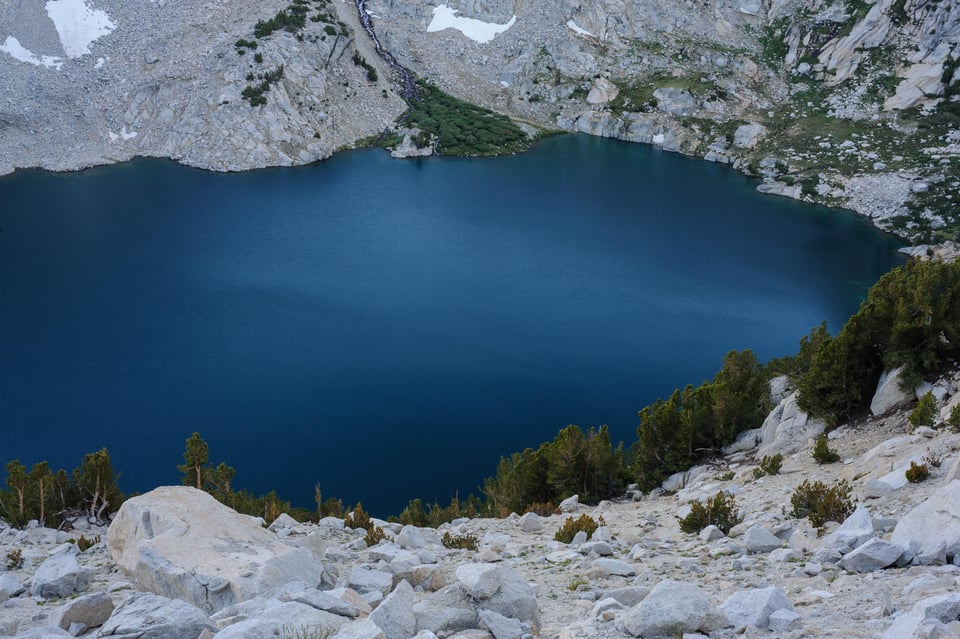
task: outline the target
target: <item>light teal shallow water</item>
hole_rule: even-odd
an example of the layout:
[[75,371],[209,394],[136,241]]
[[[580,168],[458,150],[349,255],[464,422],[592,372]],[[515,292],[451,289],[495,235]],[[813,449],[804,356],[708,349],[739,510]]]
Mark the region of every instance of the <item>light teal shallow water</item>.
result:
[[898,243],[853,215],[755,194],[755,183],[728,169],[646,147],[576,136],[547,139],[526,155],[501,158],[394,161],[381,151],[348,152],[315,166],[224,175],[149,159],[72,174],[21,172],[0,180],[0,417],[4,435],[3,457],[73,468],[84,453],[107,445],[127,491],[178,482],[184,438],[199,430],[214,456],[237,467],[236,485],[260,492],[276,487],[281,495],[309,506],[316,481],[328,495],[362,502],[378,516],[399,511],[410,496],[441,500],[476,489],[501,454],[536,446],[567,424],[610,425],[615,438],[634,441],[637,410],[677,387],[711,377],[728,349],[753,348],[762,360],[796,351],[799,338],[823,319],[836,331],[877,277],[899,263]]

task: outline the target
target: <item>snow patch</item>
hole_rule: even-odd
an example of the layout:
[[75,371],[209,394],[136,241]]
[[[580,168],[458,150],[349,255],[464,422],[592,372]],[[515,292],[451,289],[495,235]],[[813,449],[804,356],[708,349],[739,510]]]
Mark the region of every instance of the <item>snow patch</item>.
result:
[[654,144],[661,145],[664,143],[665,139],[665,135],[663,134],[657,134],[653,136],[652,141]]
[[8,54],[17,60],[37,66],[42,66],[48,68],[54,68],[59,70],[63,64],[62,58],[51,56],[38,56],[31,51],[22,46],[18,39],[12,36],[8,36],[5,41],[0,47],[0,51]]
[[571,19],[565,25],[579,35],[589,36],[592,37],[596,37],[594,34],[582,28],[578,25]]
[[48,16],[53,22],[67,57],[76,58],[90,53],[89,46],[92,42],[114,30],[116,26],[104,11],[91,8],[85,0],[49,0],[45,6]]
[[450,28],[456,29],[472,40],[483,44],[492,41],[494,37],[510,28],[516,21],[515,15],[505,24],[488,23],[477,19],[467,18],[457,16],[458,11],[444,4],[433,8],[433,17],[426,32],[435,32]]
[[119,134],[111,132],[108,132],[108,135],[112,143],[120,139],[125,141],[137,137],[138,133],[134,131],[128,132],[125,125]]
[[96,62],[94,66],[95,69],[99,69],[102,68],[105,62],[105,58],[101,57],[99,57]]

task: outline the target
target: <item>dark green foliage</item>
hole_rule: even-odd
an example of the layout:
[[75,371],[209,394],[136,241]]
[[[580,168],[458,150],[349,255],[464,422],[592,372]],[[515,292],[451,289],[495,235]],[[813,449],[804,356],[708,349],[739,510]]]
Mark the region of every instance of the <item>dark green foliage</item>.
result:
[[772,456],[765,456],[760,460],[759,468],[767,475],[778,475],[782,466],[783,458],[782,454],[778,453]]
[[441,540],[443,545],[447,548],[454,549],[473,550],[477,550],[478,546],[478,539],[475,535],[469,534],[458,535],[454,536],[448,531],[444,533]]
[[352,58],[355,65],[360,66],[365,69],[368,80],[375,83],[379,77],[375,68],[367,62],[365,58],[357,51],[355,51]]
[[931,392],[926,392],[920,399],[917,405],[908,418],[912,430],[922,426],[933,426],[937,413],[936,401]]
[[960,431],[960,404],[956,404],[952,409],[946,421],[946,423],[952,430],[956,431]]
[[263,38],[278,30],[285,30],[291,33],[294,33],[305,26],[305,8],[301,11],[296,9],[295,5],[291,5],[285,10],[281,10],[271,19],[258,21],[254,28],[254,35],[258,38]]
[[919,465],[912,461],[911,461],[910,466],[905,472],[906,479],[911,483],[919,483],[929,478],[929,466],[925,463]]
[[200,436],[198,432],[194,432],[186,441],[184,455],[184,464],[178,466],[178,470],[183,474],[181,481],[182,485],[192,486],[200,490],[204,489],[209,478],[210,470],[208,462],[209,458],[209,449],[207,444]]
[[596,521],[588,515],[584,514],[578,518],[568,517],[561,528],[556,532],[554,537],[555,541],[570,544],[577,533],[582,531],[585,532],[588,538],[601,526],[605,525],[605,521],[601,515]]
[[450,96],[432,84],[421,83],[422,99],[412,102],[407,118],[409,124],[432,134],[438,139],[437,153],[447,155],[479,156],[515,153],[528,149],[532,141],[522,130],[507,117]]
[[483,491],[487,498],[487,507],[494,515],[505,516],[511,512],[524,512],[529,504],[557,503],[573,494],[578,494],[582,502],[591,503],[619,494],[627,483],[627,460],[621,444],[614,449],[610,441],[608,427],[602,426],[598,431],[592,428],[585,432],[577,426],[570,425],[563,429],[552,442],[542,444],[537,450],[529,449],[500,460],[496,475],[485,480]]
[[840,456],[833,450],[829,448],[828,442],[828,438],[824,433],[818,437],[812,452],[812,455],[818,464],[825,464],[834,463],[840,460]]
[[705,502],[695,501],[691,503],[691,512],[679,521],[679,526],[683,532],[696,533],[710,525],[715,525],[726,534],[741,521],[734,496],[721,491]]
[[324,28],[325,33],[328,35],[335,36],[339,33],[336,27],[333,27],[335,26],[327,24]]
[[670,474],[681,471],[719,451],[722,447],[732,442],[741,431],[760,426],[769,410],[769,392],[766,373],[750,350],[732,351],[724,357],[723,366],[712,381],[695,388],[690,384],[682,391],[676,390],[667,401],[661,400],[642,409],[639,414],[640,421],[634,459],[635,478],[641,488],[648,490],[658,485]]
[[794,384],[807,373],[812,366],[814,358],[822,345],[831,339],[826,326],[826,322],[822,322],[819,326],[811,330],[810,334],[801,338],[799,351],[797,355],[778,358],[771,360],[766,366],[766,371],[772,376],[780,374],[787,375]]
[[19,548],[14,548],[6,553],[6,570],[15,570],[21,568],[23,565],[23,561],[22,550]]
[[828,521],[842,523],[853,510],[853,505],[850,499],[850,487],[845,480],[829,487],[818,481],[811,484],[808,479],[797,487],[790,499],[792,508],[790,515],[795,518],[807,518],[815,527],[820,528]]
[[857,414],[867,407],[882,370],[904,366],[903,378],[906,385],[914,385],[923,377],[932,376],[943,370],[950,360],[960,358],[960,264],[914,260],[882,277],[871,289],[867,299],[835,338],[827,340],[814,355],[812,365],[798,382],[800,408],[833,424]]
[[247,86],[241,93],[242,98],[248,101],[251,106],[256,106],[265,105],[267,101],[265,93],[269,91],[271,86],[283,78],[284,70],[284,66],[281,65],[274,70],[258,74],[257,77],[261,80],[260,84]]
[[259,52],[254,55],[254,61],[259,64],[263,62],[263,55]]

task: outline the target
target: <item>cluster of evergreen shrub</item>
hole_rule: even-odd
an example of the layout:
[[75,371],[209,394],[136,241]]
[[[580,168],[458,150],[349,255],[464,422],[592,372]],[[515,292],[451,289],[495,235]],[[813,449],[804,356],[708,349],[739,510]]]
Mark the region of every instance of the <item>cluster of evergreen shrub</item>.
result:
[[481,156],[514,153],[529,149],[531,138],[507,117],[450,96],[431,83],[422,82],[420,86],[422,98],[411,102],[407,120],[410,125],[432,134],[438,139],[437,152],[444,155]]
[[267,36],[278,30],[285,30],[293,34],[305,26],[307,8],[303,5],[295,2],[285,9],[280,11],[273,18],[266,20],[260,20],[255,24],[254,31],[255,37],[262,38]]
[[904,387],[913,387],[924,377],[935,375],[960,357],[960,264],[913,260],[883,276],[870,290],[866,299],[836,337],[826,337],[812,355],[809,367],[798,379],[798,403],[800,408],[835,425],[864,411],[868,406],[883,371],[902,366]]
[[760,426],[770,409],[769,389],[768,382],[770,374],[758,361],[751,350],[729,352],[724,358],[722,368],[712,380],[697,387],[689,385],[682,390],[675,390],[667,400],[660,400],[642,409],[639,414],[638,439],[634,446],[634,478],[641,489],[648,490],[660,484],[670,474],[684,470],[700,461],[718,454],[721,448],[732,442],[740,432]]
[[591,503],[622,493],[629,477],[627,458],[622,446],[612,447],[607,426],[602,426],[598,431],[592,428],[586,431],[573,424],[563,429],[552,442],[542,444],[535,450],[529,448],[508,458],[501,458],[495,476],[485,480],[483,490],[486,500],[486,511],[502,517],[512,512],[524,512],[528,506],[550,502],[554,504],[576,492],[584,502]]

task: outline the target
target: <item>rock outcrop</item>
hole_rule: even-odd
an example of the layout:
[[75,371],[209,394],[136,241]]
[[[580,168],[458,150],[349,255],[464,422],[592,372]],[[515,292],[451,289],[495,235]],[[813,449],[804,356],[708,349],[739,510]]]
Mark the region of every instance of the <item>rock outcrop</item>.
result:
[[218,502],[209,494],[190,487],[162,487],[125,501],[107,532],[107,544],[116,563],[139,588],[162,596],[180,599],[211,612],[255,596],[269,588],[293,581],[304,581],[318,585],[324,565],[307,550],[286,545],[250,518],[239,514]]

